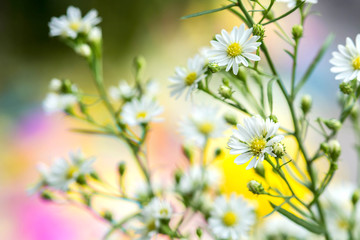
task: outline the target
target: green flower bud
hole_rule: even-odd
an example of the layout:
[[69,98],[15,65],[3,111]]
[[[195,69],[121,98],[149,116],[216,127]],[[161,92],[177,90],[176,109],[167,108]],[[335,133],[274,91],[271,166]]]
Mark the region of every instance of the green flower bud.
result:
[[99,175],[95,172],[91,172],[90,175],[90,177],[96,180],[100,180]]
[[292,29],[292,33],[293,37],[295,40],[301,38],[303,35],[303,26],[299,25],[294,25]]
[[174,175],[176,184],[179,184],[181,178],[183,174],[182,170],[178,169],[179,170],[176,170]]
[[262,41],[265,35],[265,27],[264,29],[263,25],[259,24],[254,24],[253,27],[253,35],[258,36],[261,38],[257,41]]
[[229,124],[235,126],[237,125],[237,120],[235,116],[236,115],[234,115],[230,113],[226,113],[224,116],[224,120]]
[[120,162],[118,165],[118,171],[120,176],[123,176],[125,172],[126,168],[126,163],[124,162]]
[[340,89],[342,93],[346,94],[347,95],[352,94],[353,92],[353,88],[351,84],[346,82],[342,82],[339,86]]
[[351,113],[350,111],[350,116],[353,122],[354,121],[358,121],[359,115],[359,109],[358,105],[355,105],[352,109]]
[[312,97],[309,95],[304,95],[301,100],[301,104],[300,106],[305,116],[311,109],[312,105]]
[[247,79],[247,73],[245,69],[241,67],[240,66],[238,73],[238,75],[237,75],[240,80],[242,81],[246,81]]
[[337,161],[341,153],[341,147],[338,141],[336,140],[332,140],[328,143],[329,147],[328,153],[330,157],[333,161]]
[[225,85],[221,85],[218,90],[219,94],[225,99],[231,98],[233,92],[231,87]]
[[146,66],[146,61],[144,57],[142,56],[138,56],[134,58],[134,62],[133,62],[136,73],[141,73],[144,69]]
[[89,45],[85,44],[81,44],[75,47],[75,52],[81,56],[86,57],[86,58],[90,56],[91,54],[91,49]]
[[102,217],[107,220],[107,221],[112,222],[113,218],[113,216],[112,212],[108,211],[110,210],[106,210],[102,213]]
[[54,199],[52,193],[50,191],[46,190],[42,191],[40,196],[43,200],[48,201],[52,201]]
[[279,142],[272,144],[272,151],[276,156],[276,157],[280,158],[284,156],[286,153],[285,147],[283,143]]
[[262,11],[263,15],[265,15],[265,18],[269,20],[273,20],[275,16],[274,17],[274,12],[273,11],[269,11],[267,14],[266,11]]
[[271,120],[275,123],[278,123],[278,119],[275,115],[271,115],[269,116],[270,120]]
[[255,180],[250,180],[252,181],[248,182],[247,186],[250,192],[254,193],[252,194],[257,194],[257,195],[266,193],[263,186],[261,185],[263,184],[261,184]]
[[329,147],[328,143],[323,142],[322,144],[321,142],[320,148],[324,153],[328,153],[329,149]]
[[255,169],[254,167],[255,173],[264,178],[265,178],[265,169],[263,165],[261,164],[259,164]]
[[80,185],[86,185],[86,179],[84,174],[82,174],[78,176],[76,180],[76,182]]
[[335,119],[328,119],[330,120],[325,120],[323,121],[326,126],[330,129],[336,131],[340,130],[342,126],[342,124],[339,120]]
[[187,158],[188,159],[190,160],[192,157],[192,152],[190,147],[185,145],[183,145],[182,148],[182,150],[184,154]]
[[196,234],[200,240],[201,236],[202,238],[202,230],[199,226],[196,230]]
[[356,189],[353,194],[352,197],[351,201],[352,199],[352,204],[355,205],[356,205],[360,198],[360,189]]
[[222,151],[220,148],[217,148],[215,151],[215,157],[217,157],[221,155]]
[[220,66],[216,63],[209,63],[208,65],[208,69],[213,73],[219,72],[221,70]]
[[230,80],[228,78],[224,78],[223,77],[222,82],[224,85],[229,87],[230,85]]

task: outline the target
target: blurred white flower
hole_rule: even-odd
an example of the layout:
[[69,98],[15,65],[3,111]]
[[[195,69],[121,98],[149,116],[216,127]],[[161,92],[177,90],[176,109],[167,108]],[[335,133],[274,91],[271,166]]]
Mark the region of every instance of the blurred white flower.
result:
[[158,82],[154,80],[149,80],[146,84],[144,91],[145,89],[145,95],[149,98],[154,98],[159,92],[160,87]]
[[109,88],[109,94],[111,97],[112,98],[117,101],[122,100],[130,100],[135,96],[137,92],[136,88],[130,86],[125,80],[121,80],[118,85],[119,86],[113,86]]
[[294,223],[285,217],[277,215],[266,218],[264,219],[266,219],[262,228],[263,230],[264,235],[264,239],[285,239],[300,240],[304,240],[309,239],[309,234],[310,233],[300,226]]
[[244,128],[241,124],[237,124],[237,129],[233,129],[233,134],[230,138],[228,145],[230,148],[230,154],[241,154],[233,161],[237,164],[243,164],[251,160],[249,164],[246,168],[247,170],[257,166],[258,163],[263,161],[265,153],[274,156],[272,152],[272,145],[277,142],[283,140],[284,136],[280,135],[275,135],[280,126],[279,123],[275,123],[267,117],[266,121],[259,117],[256,116],[247,118],[244,121]]
[[96,43],[96,42],[100,42],[102,38],[102,32],[101,28],[97,27],[92,27],[90,31],[88,37],[89,41]]
[[[290,8],[294,8],[296,6],[297,2],[297,0],[276,0],[277,2],[281,2],[288,3],[288,7]],[[305,3],[310,3],[315,4],[319,1],[317,0],[305,0]]]
[[59,17],[52,17],[49,24],[50,30],[50,36],[58,36],[67,37],[75,39],[79,33],[85,33],[85,34],[89,33],[94,26],[101,22],[101,18],[98,17],[98,13],[94,9],[90,11],[82,18],[80,9],[72,6],[69,6],[67,10],[67,14]]
[[223,133],[227,128],[225,121],[222,117],[218,117],[218,109],[213,107],[205,106],[195,106],[193,110],[191,115],[184,119],[180,124],[180,131],[184,136],[187,142],[193,142],[202,147],[205,143],[207,138],[214,138],[221,137]]
[[171,96],[175,96],[177,98],[181,96],[183,92],[187,90],[186,100],[194,90],[198,88],[198,83],[206,77],[205,73],[205,68],[204,70],[205,64],[204,59],[199,55],[195,55],[195,58],[188,58],[187,68],[179,67],[175,67],[175,76],[170,77],[169,79],[172,84],[169,86],[172,90],[171,91]]
[[76,47],[75,48],[75,52],[81,56],[85,57],[89,57],[91,54],[91,49],[89,45],[87,44],[81,44]]
[[49,167],[43,163],[39,163],[38,169],[44,180],[47,185],[56,189],[64,191],[68,190],[70,184],[76,181],[76,179],[81,175],[89,174],[92,170],[92,165],[95,160],[94,158],[85,158],[81,151],[70,154],[70,162],[62,158],[57,158],[50,167]]
[[239,27],[234,27],[230,34],[224,29],[221,32],[221,36],[219,33],[214,37],[217,39],[210,42],[214,49],[208,51],[209,56],[209,60],[216,63],[220,66],[226,66],[226,71],[228,71],[232,68],[234,74],[237,75],[239,68],[239,64],[243,64],[244,66],[248,67],[248,59],[254,61],[258,61],[261,59],[258,55],[251,53],[257,50],[261,43],[256,41],[261,37],[257,36],[251,36],[252,32],[252,28],[245,30],[245,25],[243,24]]
[[242,197],[238,197],[233,193],[228,201],[224,195],[220,196],[215,199],[211,213],[211,217],[209,219],[209,228],[216,237],[222,239],[233,239],[231,240],[246,238],[251,227],[255,222],[255,215],[253,207],[248,204]]
[[132,101],[125,104],[122,110],[121,115],[123,122],[127,124],[132,126],[140,124],[144,124],[148,123],[152,121],[158,121],[162,119],[157,118],[155,118],[163,112],[163,108],[155,101],[145,97],[143,97],[139,100],[137,99],[133,99]]
[[43,102],[43,108],[46,113],[52,113],[65,110],[73,105],[77,102],[77,98],[75,95],[71,94],[60,94],[62,95],[55,93],[48,93],[46,97]]
[[335,80],[343,80],[344,82],[348,82],[354,79],[357,79],[357,81],[360,81],[360,33],[356,37],[356,45],[350,38],[346,38],[346,46],[338,45],[338,52],[332,52],[333,57],[329,62],[335,66],[331,68],[331,72],[337,73]]
[[51,79],[51,80],[49,84],[49,89],[50,91],[59,92],[61,89],[62,85],[62,81],[60,79],[55,78]]

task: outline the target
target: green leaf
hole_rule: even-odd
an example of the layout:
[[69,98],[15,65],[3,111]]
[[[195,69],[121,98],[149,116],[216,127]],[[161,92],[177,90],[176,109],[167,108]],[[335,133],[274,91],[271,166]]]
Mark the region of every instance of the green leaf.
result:
[[294,55],[289,51],[287,50],[283,50],[293,59],[294,59]]
[[71,130],[70,128],[70,131],[79,133],[88,134],[103,135],[112,135],[108,132],[98,131],[97,130],[85,129],[76,128],[72,128]]
[[286,210],[280,207],[279,209],[277,205],[276,205],[271,202],[270,203],[271,205],[274,209],[277,208],[277,211],[281,214],[286,217],[290,220],[299,225],[303,227],[309,231],[316,234],[320,234],[324,233],[324,229],[320,226],[314,223],[311,223],[304,220],[298,217]]
[[334,38],[334,34],[330,34],[326,39],[324,43],[314,59],[310,65],[302,78],[296,87],[294,93],[295,96],[297,93],[301,88],[307,81],[320,61],[331,44]]
[[231,8],[237,5],[235,4],[230,4],[228,5],[220,8],[208,10],[192,14],[181,17],[182,20],[186,19],[200,16],[213,13],[216,12],[217,12],[227,9]]
[[272,116],[273,110],[273,91],[272,86],[274,82],[276,79],[277,78],[273,78],[268,82],[267,89],[268,101],[270,109],[271,114]]

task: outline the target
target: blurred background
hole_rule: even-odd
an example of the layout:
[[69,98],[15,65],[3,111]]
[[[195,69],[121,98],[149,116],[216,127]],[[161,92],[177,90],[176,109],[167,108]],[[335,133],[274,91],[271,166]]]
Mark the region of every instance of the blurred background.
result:
[[[200,11],[219,7],[227,1],[203,0],[144,0],[132,1],[86,0],[70,1],[38,0],[34,1],[14,0],[1,1],[0,14],[0,198],[0,230],[3,239],[42,240],[100,239],[108,226],[77,207],[57,206],[43,202],[36,196],[28,196],[25,190],[38,180],[36,165],[39,161],[49,163],[56,156],[66,157],[69,151],[81,148],[89,156],[97,156],[96,168],[110,180],[116,180],[115,165],[121,160],[131,160],[119,141],[102,137],[84,136],[69,132],[69,128],[79,123],[67,118],[62,114],[48,116],[43,113],[41,103],[47,91],[50,78],[68,78],[77,83],[79,87],[89,92],[95,92],[87,63],[59,41],[48,36],[48,23],[51,17],[63,15],[70,4],[80,8],[84,14],[93,8],[97,9],[103,20],[101,26],[103,30],[104,52],[104,73],[107,86],[115,85],[121,78],[133,82],[132,61],[133,57],[140,54],[146,57],[148,65],[146,75],[159,81],[161,86],[159,101],[165,107],[164,122],[153,126],[149,141],[150,160],[152,168],[160,175],[167,175],[183,158],[180,148],[182,139],[177,132],[178,120],[191,109],[191,101],[170,99],[167,78],[172,75],[175,66],[186,64],[187,58],[193,56],[202,46],[208,46],[211,38],[223,28],[229,30],[242,23],[229,12],[222,12],[186,20],[180,20],[181,16]],[[343,44],[347,36],[354,38],[360,31],[359,25],[360,19],[360,2],[355,0],[342,0],[340,8],[338,0],[321,0],[312,9],[317,12],[306,21],[304,38],[300,49],[299,74],[306,68],[328,34],[332,32],[337,36],[330,50],[335,50],[337,44]],[[329,51],[301,94],[310,93],[314,99],[314,111],[325,118],[338,117],[337,99],[338,84],[329,70],[330,66],[328,62],[331,56]],[[350,126],[346,125],[339,138],[343,149],[342,160],[335,181],[355,181],[355,173],[356,155],[353,149],[354,139]],[[228,193],[235,191],[248,195],[245,185],[252,176],[244,174],[242,178],[237,177],[244,171],[244,166],[234,166],[232,156],[225,156],[219,166],[227,173],[223,190]],[[266,43],[285,77],[290,77],[289,69],[290,63],[288,56],[281,50],[288,47],[273,33],[271,26],[267,31]],[[286,113],[281,111],[282,98],[275,100],[278,108],[276,113],[285,126],[292,128]],[[296,14],[281,23],[288,32],[300,20]],[[286,4],[278,3],[275,12],[279,14],[287,10]],[[130,185],[138,178],[137,172],[133,169],[134,175],[127,180]],[[195,97],[196,102],[207,102],[208,98],[201,95]],[[320,139],[315,135],[310,135],[308,146]],[[270,209],[265,209],[262,214],[266,214]],[[122,207],[118,206],[119,212],[123,211]],[[314,114],[312,120],[318,116]]]

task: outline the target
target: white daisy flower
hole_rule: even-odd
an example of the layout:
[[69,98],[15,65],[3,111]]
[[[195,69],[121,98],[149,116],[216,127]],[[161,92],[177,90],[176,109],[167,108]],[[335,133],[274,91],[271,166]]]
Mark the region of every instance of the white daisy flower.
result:
[[132,101],[125,104],[122,110],[121,115],[123,122],[127,124],[132,126],[140,124],[145,124],[150,122],[151,121],[157,121],[162,120],[157,118],[156,117],[163,112],[163,108],[155,101],[145,97],[143,97],[139,100],[137,99],[133,99]]
[[[281,2],[288,3],[288,7],[290,8],[294,8],[297,4],[297,0],[276,0],[277,2]],[[318,0],[305,0],[305,3],[309,3],[314,4],[318,3]]]
[[194,110],[193,110],[191,115],[184,119],[180,124],[181,130],[180,128],[181,133],[185,136],[186,141],[193,142],[199,146],[203,146],[208,138],[214,138],[221,137],[223,132],[228,128],[225,122],[222,117],[217,117],[218,109],[216,108],[205,106],[195,106]]
[[110,97],[117,101],[122,100],[130,100],[137,94],[137,90],[133,87],[130,86],[125,80],[121,80],[118,85],[119,86],[113,86],[109,88],[109,93]]
[[45,112],[49,114],[52,113],[56,112],[63,111],[77,103],[77,97],[72,94],[64,94],[48,93],[46,97],[43,102],[43,108]]
[[339,52],[332,52],[333,57],[329,62],[335,66],[331,68],[331,72],[339,74],[334,78],[337,80],[343,80],[344,82],[348,82],[354,79],[357,79],[357,81],[360,81],[360,33],[356,37],[356,45],[350,38],[346,38],[346,46],[338,45]]
[[38,169],[44,180],[47,186],[53,187],[53,188],[64,191],[68,190],[70,184],[76,181],[76,180],[80,175],[84,175],[89,173],[93,170],[92,165],[95,160],[94,158],[85,158],[81,152],[82,151],[78,151],[78,152],[70,154],[71,163],[63,158],[56,158],[52,166],[50,167],[42,163],[38,164]]
[[309,239],[309,232],[307,231],[303,228],[291,221],[285,217],[277,215],[266,218],[266,220],[263,226],[263,230],[265,237],[264,239],[285,239],[300,240],[304,240]]
[[197,166],[193,166],[181,176],[177,189],[181,194],[189,194],[193,193],[197,191],[202,191],[209,187],[213,187],[217,186],[220,178],[220,176],[219,172],[214,169],[210,168],[205,168],[201,166],[195,165]]
[[275,135],[280,126],[279,123],[275,123],[267,117],[266,121],[259,117],[255,116],[250,118],[251,117],[244,119],[244,127],[237,123],[237,129],[233,129],[233,134],[230,138],[228,145],[230,148],[230,154],[241,154],[233,161],[237,164],[243,164],[251,160],[249,164],[246,168],[247,170],[257,166],[258,163],[263,161],[265,153],[266,153],[272,156],[276,156],[272,152],[272,145],[283,140],[284,136],[280,135]]
[[52,17],[49,24],[50,30],[50,36],[56,36],[69,37],[75,39],[79,33],[85,33],[85,34],[89,33],[92,28],[102,21],[98,16],[98,12],[94,9],[90,11],[82,18],[80,9],[72,6],[69,6],[67,10],[67,14],[59,17],[60,18]]
[[169,86],[172,90],[171,91],[171,96],[175,96],[176,98],[180,97],[183,92],[187,90],[186,100],[194,90],[198,88],[198,83],[207,76],[203,73],[206,71],[205,66],[205,60],[199,55],[194,56],[196,57],[188,59],[187,68],[179,67],[175,67],[175,76],[168,78],[173,84]]
[[260,57],[252,52],[256,51],[261,44],[260,42],[256,42],[261,38],[258,36],[254,36],[250,37],[252,33],[252,28],[245,30],[245,25],[243,24],[239,27],[234,27],[230,34],[224,29],[221,31],[221,35],[219,34],[215,35],[216,41],[214,39],[210,42],[214,49],[209,51],[209,60],[216,63],[220,66],[226,66],[226,71],[228,71],[232,68],[234,74],[237,75],[239,68],[239,64],[243,64],[244,66],[248,67],[248,59],[254,61],[259,61]]
[[214,202],[213,209],[211,212],[211,216],[209,219],[209,228],[216,237],[222,239],[227,239],[234,240],[244,238],[246,238],[251,227],[255,221],[255,215],[253,207],[248,204],[241,196],[237,197],[234,193],[227,202],[226,198],[223,195],[216,198]]

